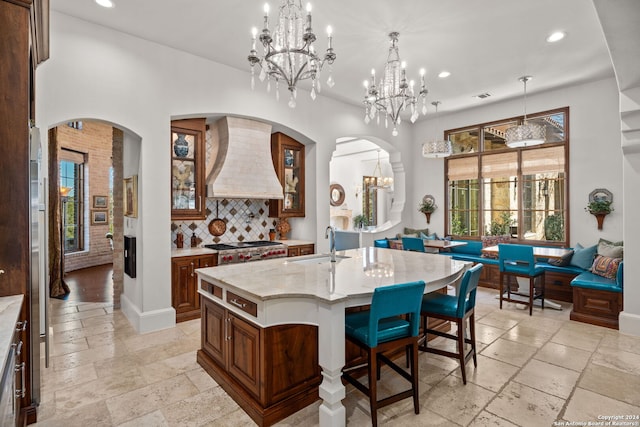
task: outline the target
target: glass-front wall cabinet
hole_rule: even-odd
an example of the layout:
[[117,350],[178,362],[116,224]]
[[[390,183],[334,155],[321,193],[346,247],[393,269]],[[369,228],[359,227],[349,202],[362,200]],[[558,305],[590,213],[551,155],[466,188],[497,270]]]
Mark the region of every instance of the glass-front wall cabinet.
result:
[[203,158],[204,137],[206,129],[204,119],[191,119],[187,120],[172,121],[171,132],[171,205],[172,219],[205,219],[204,209],[205,203],[204,197]]
[[283,133],[277,132],[272,135],[271,143],[272,157],[276,174],[283,187],[284,193],[284,200],[270,200],[269,205],[269,217],[279,218],[288,217],[305,217],[305,156],[304,145]]
[[505,132],[508,128],[522,123],[522,118],[509,119],[476,125],[445,132],[445,137],[452,141],[453,153],[446,161],[447,209],[447,233],[456,236],[478,237],[484,235],[510,235],[515,241],[531,241],[556,242],[560,245],[566,245],[569,240],[567,193],[569,144],[568,131],[569,107],[528,116],[528,122],[543,125],[546,131],[545,144],[521,148],[509,148],[506,144]]

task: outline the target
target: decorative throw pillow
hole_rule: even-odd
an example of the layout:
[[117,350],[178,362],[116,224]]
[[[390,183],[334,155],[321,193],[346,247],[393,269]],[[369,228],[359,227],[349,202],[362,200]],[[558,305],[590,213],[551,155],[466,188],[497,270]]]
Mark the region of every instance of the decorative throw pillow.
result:
[[[482,247],[484,248],[497,245],[501,243],[510,243],[511,237],[507,235],[503,236],[482,236],[481,239],[482,243]],[[498,253],[495,254],[483,252],[481,257],[493,259],[498,259]]]
[[582,247],[582,246],[579,242],[574,249],[574,253],[570,261],[569,265],[574,266],[581,268],[585,270],[589,270],[592,265],[595,256],[597,252],[598,245],[594,245],[590,247],[586,248]]
[[597,254],[607,257],[614,258],[623,258],[623,241],[617,242],[612,242],[601,238],[598,243]]
[[422,229],[414,229],[406,227],[404,229],[404,234],[409,236],[412,237],[420,237],[419,234],[422,233],[426,235],[430,234],[429,233],[429,229],[428,228]]
[[574,253],[573,251],[570,252],[564,255],[559,259],[550,259],[548,260],[548,264],[556,266],[567,266],[569,265]]
[[418,236],[424,240],[440,240],[436,232],[430,235],[425,235],[424,233],[420,232]]
[[592,273],[598,275],[611,279],[615,279],[618,271],[619,265],[622,260],[621,258],[614,258],[597,255],[592,265],[591,270]]
[[401,240],[389,240],[389,247],[392,249],[397,249],[401,250],[403,249],[402,242]]

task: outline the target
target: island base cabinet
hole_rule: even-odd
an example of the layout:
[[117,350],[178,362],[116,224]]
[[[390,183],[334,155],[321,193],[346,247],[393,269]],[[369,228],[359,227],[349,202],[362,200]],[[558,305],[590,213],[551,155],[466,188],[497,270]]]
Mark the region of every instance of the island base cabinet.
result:
[[319,399],[318,387],[322,379],[318,362],[318,330],[316,326],[306,325],[282,325],[265,328],[259,327],[212,301],[202,298],[202,347],[197,356],[198,362],[246,412],[259,426],[269,426],[285,418]]

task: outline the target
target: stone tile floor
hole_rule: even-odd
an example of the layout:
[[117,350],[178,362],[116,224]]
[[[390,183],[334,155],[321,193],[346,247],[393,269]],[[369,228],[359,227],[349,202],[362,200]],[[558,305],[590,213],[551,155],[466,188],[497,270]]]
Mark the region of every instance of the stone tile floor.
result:
[[[499,311],[496,291],[479,288],[476,312],[478,367],[467,364],[468,384],[463,386],[457,361],[431,354],[420,354],[420,414],[415,416],[410,398],[379,410],[379,425],[398,426],[530,426],[587,425],[608,416],[623,416],[624,425],[640,426],[640,338],[622,334],[617,331],[568,320],[571,305],[564,303],[561,311],[535,308],[533,316],[513,303]],[[71,302],[52,300],[53,341],[50,367],[42,370],[42,402],[38,411],[38,426],[253,426],[252,420],[196,363],[196,352],[200,343],[200,320],[181,323],[174,328],[141,335],[136,333],[122,313],[108,304]],[[345,401],[348,426],[370,426],[368,399],[349,385]],[[279,422],[279,426],[318,426],[318,402]],[[391,371],[383,371],[381,390],[404,386]],[[449,342],[438,337],[437,345],[448,346]]]

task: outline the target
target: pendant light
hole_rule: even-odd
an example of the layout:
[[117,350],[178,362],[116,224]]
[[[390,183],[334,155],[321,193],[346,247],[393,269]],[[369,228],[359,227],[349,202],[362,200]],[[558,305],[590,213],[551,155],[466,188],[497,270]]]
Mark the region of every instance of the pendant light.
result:
[[[422,153],[423,157],[428,158],[443,158],[449,156],[452,152],[452,148],[450,140],[438,140],[437,138],[435,139],[424,143],[422,147]],[[438,106],[442,102],[438,101],[430,103],[435,106],[436,112],[436,126],[439,121],[439,116],[437,116]],[[438,126],[435,127],[438,129]]]
[[523,124],[506,129],[506,145],[511,148],[518,148],[532,146],[542,144],[545,142],[545,127],[541,125],[533,123],[528,123],[526,113],[526,88],[527,82],[531,80],[533,76],[523,76],[518,79],[524,84],[524,117]]

